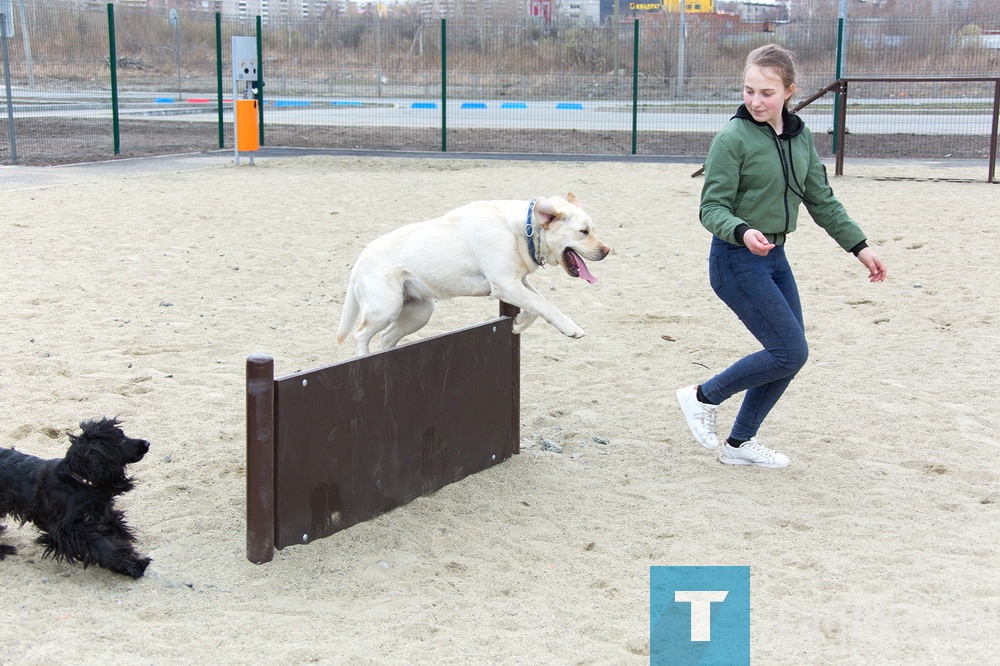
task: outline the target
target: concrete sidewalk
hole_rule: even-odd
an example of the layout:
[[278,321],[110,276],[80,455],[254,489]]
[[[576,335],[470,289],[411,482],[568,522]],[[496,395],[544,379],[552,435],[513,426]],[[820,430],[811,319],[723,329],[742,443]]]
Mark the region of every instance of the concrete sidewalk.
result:
[[41,188],[60,184],[88,182],[112,176],[131,175],[147,175],[212,167],[233,163],[233,150],[221,150],[211,152],[123,159],[54,166],[22,166],[14,165],[0,166],[0,191],[10,191]]

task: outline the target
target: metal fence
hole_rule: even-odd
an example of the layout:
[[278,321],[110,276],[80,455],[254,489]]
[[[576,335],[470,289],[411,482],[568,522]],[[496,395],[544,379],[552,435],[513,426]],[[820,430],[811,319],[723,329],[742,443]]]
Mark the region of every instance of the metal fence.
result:
[[[682,33],[678,15],[666,13],[604,25],[542,24],[527,20],[506,23],[332,16],[308,19],[240,18],[190,10],[108,5],[96,7],[49,0],[12,0],[5,26],[5,130],[0,137],[0,163],[49,164],[233,147],[231,37],[255,36],[261,48],[261,141],[262,145],[340,149],[623,155],[704,156],[711,138],[741,102],[742,68],[748,50],[775,41],[797,52],[801,98],[837,79],[838,21],[816,20],[764,26],[717,15],[688,15]],[[878,82],[853,87],[847,112],[847,157],[988,158],[994,92],[988,82]],[[957,13],[922,20],[847,20],[844,77],[996,77],[1000,71],[1000,50],[985,37],[1000,29],[1000,16],[976,23]],[[822,151],[832,155],[833,98],[814,101],[803,113]]]

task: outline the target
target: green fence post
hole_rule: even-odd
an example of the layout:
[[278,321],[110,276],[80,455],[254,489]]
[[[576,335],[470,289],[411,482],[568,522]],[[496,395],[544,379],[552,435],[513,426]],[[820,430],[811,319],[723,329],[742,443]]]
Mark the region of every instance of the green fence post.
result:
[[259,142],[261,146],[265,146],[264,116],[263,112],[264,102],[264,97],[263,93],[264,87],[263,62],[262,47],[262,20],[260,15],[257,15],[256,20],[257,71],[257,89],[258,113],[259,135]]
[[[840,0],[838,10],[838,27],[836,57],[835,77],[838,81],[842,78],[846,54],[845,34],[847,13],[847,0]],[[834,107],[833,126],[834,130],[832,140],[832,154],[838,154],[838,150],[839,142],[843,139],[839,135],[838,131],[839,125],[840,103],[841,93],[837,92],[834,97]]]
[[223,63],[222,48],[221,17],[220,12],[215,12],[217,76],[217,105],[218,109],[217,113],[218,123],[218,145],[220,149],[224,148],[224,127],[223,98],[224,94],[222,72]]
[[442,130],[441,147],[442,152],[447,152],[447,139],[446,135],[447,123],[447,51],[446,24],[446,18],[441,18],[441,56],[442,62],[441,66],[442,70],[442,112],[441,116],[442,122]]
[[107,3],[109,42],[110,83],[111,87],[113,130],[113,154],[117,156],[120,152],[120,133],[117,76],[117,66],[114,13],[114,3]]
[[632,134],[631,155],[637,154],[637,130],[638,96],[639,62],[639,20],[635,18],[634,23],[633,56],[633,87],[632,96],[633,100],[632,109]]

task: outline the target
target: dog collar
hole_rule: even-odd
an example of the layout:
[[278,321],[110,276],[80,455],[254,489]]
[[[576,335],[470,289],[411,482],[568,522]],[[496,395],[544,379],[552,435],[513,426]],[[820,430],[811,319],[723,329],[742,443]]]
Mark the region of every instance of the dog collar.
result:
[[533,209],[536,201],[534,198],[529,204],[525,228],[525,233],[527,240],[530,255],[535,263],[539,266],[544,266],[545,261],[543,256],[540,260],[536,253],[534,241],[533,214]]
[[94,483],[75,472],[72,472],[71,475],[74,479],[82,484],[90,487],[94,487]]

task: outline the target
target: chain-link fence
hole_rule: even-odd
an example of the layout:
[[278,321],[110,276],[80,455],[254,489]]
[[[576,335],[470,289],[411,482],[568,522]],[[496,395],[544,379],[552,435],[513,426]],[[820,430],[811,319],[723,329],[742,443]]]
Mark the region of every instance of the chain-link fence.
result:
[[[244,93],[233,80],[231,54],[232,36],[255,36],[260,44],[260,132],[263,145],[341,149],[628,155],[704,156],[710,139],[740,104],[743,62],[749,49],[773,41],[795,50],[799,66],[798,97],[804,97],[836,79],[839,29],[837,20],[794,21],[775,25],[746,24],[724,15],[687,15],[682,32],[678,14],[665,13],[604,25],[542,24],[529,20],[506,22],[327,16],[304,19],[241,19],[193,10],[108,5],[92,6],[47,0],[10,0],[5,34],[6,131],[0,135],[0,163],[47,164],[233,147],[232,99]],[[990,140],[994,92],[988,83],[920,83],[870,84],[852,88],[848,113],[847,156],[987,158]],[[847,20],[843,76],[913,77],[997,76],[1000,71],[999,14],[989,22],[951,14],[924,20]],[[825,152],[833,124],[833,98],[829,95],[802,111]]]

